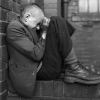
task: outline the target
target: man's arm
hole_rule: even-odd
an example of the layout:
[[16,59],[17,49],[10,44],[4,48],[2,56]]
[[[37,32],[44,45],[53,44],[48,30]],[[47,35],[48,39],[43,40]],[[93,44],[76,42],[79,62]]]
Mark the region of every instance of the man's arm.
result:
[[8,27],[7,32],[7,40],[9,44],[10,45],[20,52],[21,53],[26,56],[34,60],[38,61],[42,59],[44,52],[45,44],[45,40],[41,39],[42,40],[39,40],[37,44],[35,44],[27,37],[29,36],[26,36],[22,29],[19,29],[15,27]]

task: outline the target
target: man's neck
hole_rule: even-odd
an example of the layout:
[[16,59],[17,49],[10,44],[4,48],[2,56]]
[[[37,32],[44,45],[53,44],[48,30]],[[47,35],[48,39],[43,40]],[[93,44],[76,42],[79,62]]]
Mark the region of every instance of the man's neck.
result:
[[50,22],[50,18],[45,17],[43,24],[43,25],[48,27]]

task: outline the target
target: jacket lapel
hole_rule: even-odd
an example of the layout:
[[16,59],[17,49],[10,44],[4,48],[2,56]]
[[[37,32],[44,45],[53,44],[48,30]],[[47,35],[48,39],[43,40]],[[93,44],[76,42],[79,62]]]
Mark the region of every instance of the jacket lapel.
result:
[[32,38],[34,43],[37,43],[38,39],[37,32],[36,34],[36,29],[32,29],[28,28],[30,34]]
[[18,19],[23,26],[25,27],[26,33],[31,40],[35,43],[39,40],[38,35],[37,37],[36,29],[32,29],[26,26],[19,18],[18,16]]

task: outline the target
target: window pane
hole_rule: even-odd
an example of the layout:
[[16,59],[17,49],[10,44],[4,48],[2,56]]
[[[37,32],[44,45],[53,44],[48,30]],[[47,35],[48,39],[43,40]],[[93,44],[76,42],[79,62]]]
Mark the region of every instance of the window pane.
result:
[[98,12],[98,0],[89,0],[89,12],[93,12],[91,13],[95,12]]
[[98,0],[99,11],[100,13],[100,1]]
[[[79,0],[79,12],[87,12],[88,10],[88,4],[87,0]],[[96,0],[94,0],[94,1],[95,1]]]

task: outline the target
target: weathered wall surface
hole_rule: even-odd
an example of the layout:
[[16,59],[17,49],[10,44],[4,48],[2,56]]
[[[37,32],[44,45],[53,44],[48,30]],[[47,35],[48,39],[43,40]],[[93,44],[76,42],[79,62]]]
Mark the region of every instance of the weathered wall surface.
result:
[[44,0],[44,10],[47,16],[57,16],[57,10],[58,12],[57,7],[57,0]]
[[8,23],[12,20],[17,18],[17,14],[18,16],[20,12],[20,5],[23,4],[27,3],[34,2],[38,3],[42,8],[43,6],[43,0],[0,0],[0,100],[6,100],[7,90],[7,80],[6,82],[7,78],[7,73],[8,65],[7,67],[8,58],[6,42],[6,30]]
[[16,18],[16,16],[19,12],[20,4],[20,0],[0,0],[0,100],[4,100],[6,99],[7,91],[7,86],[6,82],[7,78],[7,67],[8,69],[7,62],[7,58],[8,60],[7,54],[7,50],[5,38],[6,36],[6,28],[9,22],[12,18]]
[[75,33],[72,38],[73,39],[73,43],[75,48],[75,50],[80,61],[86,64],[90,64],[90,65],[94,64],[94,65],[99,67],[96,67],[100,69],[99,64],[100,66],[100,51],[99,53],[100,49],[100,28],[99,17],[95,16],[93,16],[97,14],[92,14],[94,15],[87,13],[88,14],[83,14],[79,13],[79,5],[78,1],[80,0],[71,0],[68,7],[68,19],[76,28],[77,29]]

